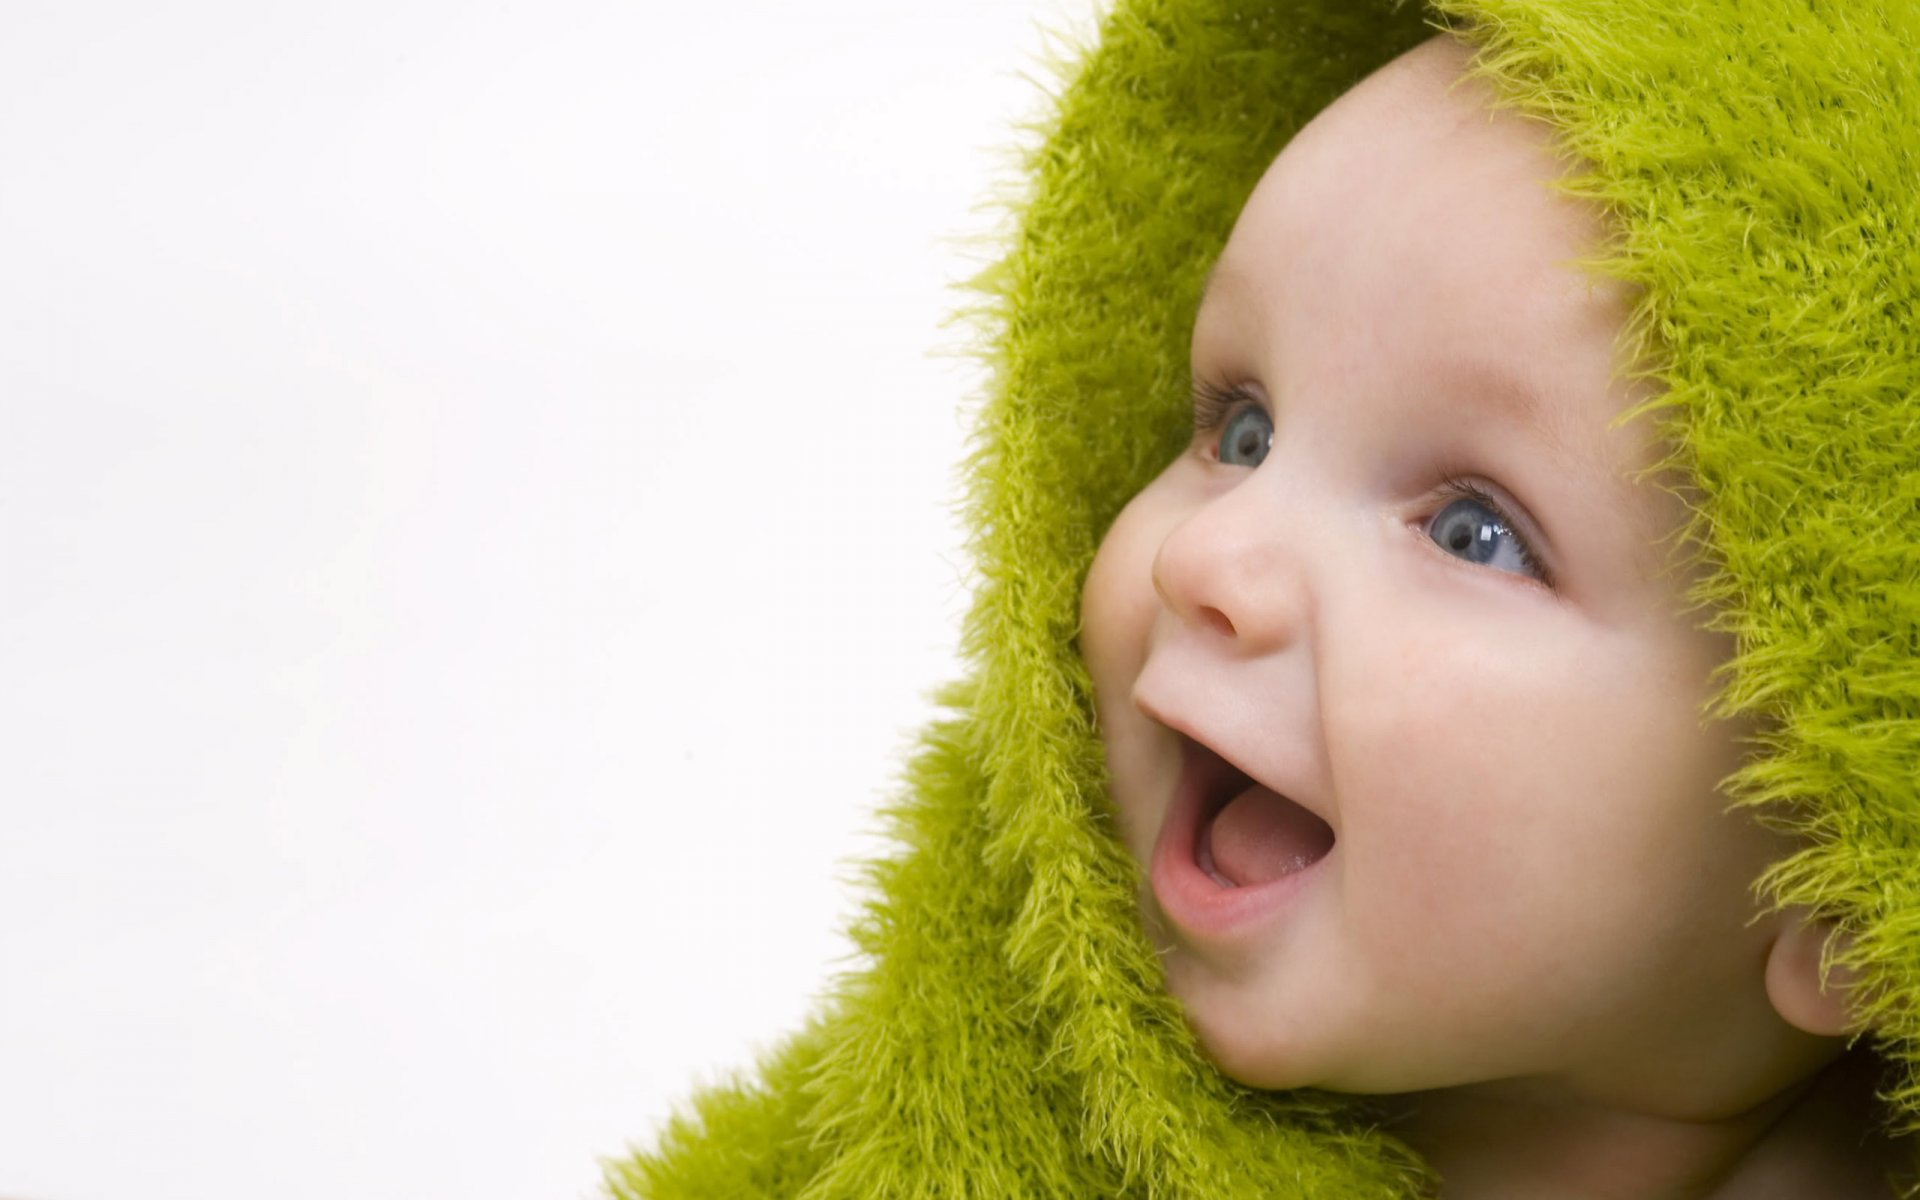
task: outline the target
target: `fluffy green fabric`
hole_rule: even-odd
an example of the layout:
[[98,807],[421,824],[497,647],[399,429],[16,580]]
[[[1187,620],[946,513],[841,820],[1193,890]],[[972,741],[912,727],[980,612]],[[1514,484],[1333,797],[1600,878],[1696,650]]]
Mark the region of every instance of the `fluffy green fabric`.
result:
[[651,1148],[605,1166],[609,1192],[622,1200],[739,1197],[1386,1197],[1430,1194],[1430,1172],[1342,1095],[1256,1092],[1228,1081],[1203,1058],[1166,991],[1133,907],[1139,869],[1113,832],[1087,678],[1075,648],[1079,588],[1105,525],[1188,438],[1186,342],[1201,281],[1253,184],[1291,134],[1338,94],[1451,19],[1502,101],[1552,121],[1587,166],[1562,186],[1607,207],[1621,235],[1589,268],[1640,285],[1625,352],[1664,385],[1649,404],[1699,491],[1684,546],[1714,565],[1692,597],[1740,646],[1715,703],[1719,712],[1763,715],[1767,733],[1727,791],[1808,843],[1759,882],[1766,902],[1810,905],[1856,936],[1843,961],[1865,973],[1879,1048],[1901,1068],[1887,1106],[1905,1129],[1920,1123],[1920,795],[1920,326],[1918,7],[1906,0],[1812,5],[1806,0],[1435,0],[1426,7],[1389,1],[1118,0],[1092,46],[1057,64],[1063,87],[1016,198],[1004,257],[974,283],[982,300],[969,311],[994,374],[968,465],[977,594],[963,634],[971,675],[943,695],[952,715],[926,733],[886,820],[899,851],[869,867],[867,906],[852,932],[864,955],[811,1022],[745,1075],[699,1092]]

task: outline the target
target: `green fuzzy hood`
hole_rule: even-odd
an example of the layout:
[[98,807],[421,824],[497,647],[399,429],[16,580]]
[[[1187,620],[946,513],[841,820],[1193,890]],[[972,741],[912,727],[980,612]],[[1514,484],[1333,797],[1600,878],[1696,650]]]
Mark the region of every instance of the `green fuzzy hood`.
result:
[[1806,845],[1755,882],[1766,905],[1806,905],[1853,936],[1836,962],[1861,972],[1875,1048],[1892,1064],[1883,1105],[1903,1133],[1920,1119],[1920,464],[1920,77],[1920,7],[1909,0],[1404,0],[1115,0],[1093,46],[1056,65],[1062,82],[996,264],[972,283],[978,301],[966,311],[992,372],[966,466],[975,594],[963,631],[967,676],[942,692],[947,715],[924,732],[885,820],[897,851],[865,868],[866,906],[850,932],[863,954],[809,1021],[745,1074],[695,1094],[651,1147],[604,1164],[607,1189],[622,1200],[758,1197],[1383,1197],[1432,1195],[1433,1175],[1408,1148],[1366,1124],[1354,1098],[1319,1092],[1261,1092],[1232,1082],[1206,1061],[1168,992],[1135,908],[1140,869],[1115,832],[1087,673],[1076,648],[1080,588],[1102,534],[1124,504],[1189,441],[1187,343],[1202,282],[1253,185],[1291,135],[1340,93],[1447,24],[1476,49],[1473,69],[1505,104],[1552,122],[1586,171],[1558,185],[1605,207],[1621,235],[1585,267],[1636,286],[1621,355],[1661,383],[1647,406],[1699,489],[1685,540],[1713,564],[1689,596],[1738,647],[1718,681],[1714,712],[1763,718],[1761,740],[1724,789]]

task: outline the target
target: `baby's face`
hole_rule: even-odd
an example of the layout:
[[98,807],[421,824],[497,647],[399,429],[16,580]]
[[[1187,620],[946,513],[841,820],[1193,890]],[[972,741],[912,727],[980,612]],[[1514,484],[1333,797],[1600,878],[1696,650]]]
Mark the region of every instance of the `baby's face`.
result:
[[[1763,866],[1789,848],[1714,792],[1743,752],[1737,730],[1702,720],[1711,674],[1733,647],[1680,612],[1685,573],[1662,573],[1682,502],[1627,472],[1659,457],[1646,421],[1605,428],[1636,393],[1612,377],[1614,342],[1627,302],[1568,263],[1601,233],[1596,215],[1543,185],[1559,172],[1543,125],[1490,109],[1478,81],[1445,92],[1466,61],[1460,45],[1439,37],[1388,65],[1321,114],[1277,159],[1248,202],[1219,261],[1192,335],[1192,372],[1224,397],[1183,454],[1126,507],[1103,542],[1084,589],[1082,635],[1124,838],[1150,874],[1140,902],[1174,990],[1214,1061],[1247,1084],[1382,1094],[1500,1079],[1550,1079],[1597,1095],[1658,1097],[1782,1030],[1762,986],[1767,935],[1749,889]],[[1219,758],[1245,774],[1223,781]]]

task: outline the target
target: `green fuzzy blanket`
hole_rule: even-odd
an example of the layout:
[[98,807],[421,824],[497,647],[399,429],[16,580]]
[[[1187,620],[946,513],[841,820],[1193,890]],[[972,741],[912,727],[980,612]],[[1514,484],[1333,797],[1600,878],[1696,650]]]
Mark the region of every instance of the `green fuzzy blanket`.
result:
[[1062,85],[999,262],[977,279],[972,319],[993,376],[967,465],[976,593],[963,633],[969,676],[942,695],[951,715],[926,731],[886,821],[898,851],[867,868],[868,901],[852,933],[864,956],[810,1021],[744,1076],[696,1094],[652,1147],[605,1166],[609,1191],[622,1200],[755,1197],[1388,1197],[1432,1194],[1432,1174],[1408,1148],[1368,1126],[1353,1098],[1317,1092],[1262,1092],[1231,1082],[1205,1060],[1167,991],[1135,908],[1140,869],[1115,834],[1085,668],[1076,651],[1079,590],[1101,535],[1118,511],[1189,439],[1187,344],[1200,285],[1255,181],[1292,134],[1335,96],[1449,22],[1503,102],[1552,122],[1591,169],[1565,186],[1607,207],[1625,236],[1590,267],[1641,288],[1625,337],[1664,384],[1654,410],[1703,496],[1688,532],[1715,564],[1693,595],[1739,643],[1716,711],[1766,717],[1765,744],[1726,783],[1728,795],[1809,843],[1760,881],[1768,903],[1809,905],[1853,936],[1839,962],[1863,972],[1878,1049],[1899,1069],[1886,1105],[1904,1128],[1920,1113],[1920,852],[1920,316],[1920,7],[1909,0],[1444,0],[1426,6],[1357,0],[1116,0],[1094,46],[1057,65]]

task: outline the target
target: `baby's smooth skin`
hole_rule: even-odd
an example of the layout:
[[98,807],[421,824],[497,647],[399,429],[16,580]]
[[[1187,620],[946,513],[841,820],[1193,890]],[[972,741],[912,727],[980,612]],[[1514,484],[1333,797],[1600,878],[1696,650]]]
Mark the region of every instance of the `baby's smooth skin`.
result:
[[[1792,911],[1759,918],[1752,882],[1792,847],[1714,791],[1743,754],[1742,729],[1702,718],[1712,671],[1734,647],[1681,612],[1686,572],[1662,570],[1685,511],[1679,496],[1627,473],[1660,457],[1648,420],[1606,428],[1644,386],[1613,378],[1614,348],[1629,296],[1571,265],[1605,230],[1596,212],[1545,187],[1561,171],[1546,125],[1491,106],[1484,83],[1461,79],[1467,48],[1442,35],[1396,59],[1330,106],[1294,138],[1257,185],[1217,265],[1192,333],[1192,371],[1216,391],[1241,393],[1115,520],[1084,586],[1082,637],[1124,838],[1143,865],[1152,864],[1193,739],[1326,822],[1333,848],[1290,881],[1286,900],[1224,927],[1198,918],[1157,869],[1140,902],[1175,993],[1209,1056],[1231,1077],[1260,1088],[1318,1087],[1377,1096],[1387,1125],[1437,1167],[1451,1200],[1888,1195],[1877,1173],[1896,1146],[1870,1130],[1874,1063],[1864,1045],[1845,1055],[1843,988],[1821,988],[1817,958],[1829,929]],[[1215,859],[1248,877],[1281,848],[1222,833]],[[1474,485],[1494,504],[1447,490],[1448,475]]]

